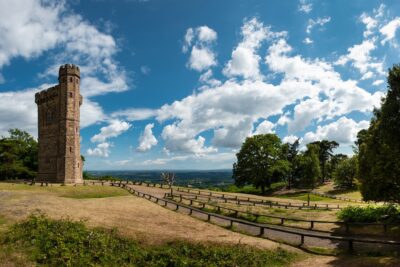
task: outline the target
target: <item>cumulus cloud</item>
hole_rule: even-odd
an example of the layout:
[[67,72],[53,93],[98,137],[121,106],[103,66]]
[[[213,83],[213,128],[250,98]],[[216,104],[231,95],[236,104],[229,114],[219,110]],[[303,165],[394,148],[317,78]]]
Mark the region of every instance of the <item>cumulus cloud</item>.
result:
[[[81,69],[81,92],[84,97],[84,102],[82,108],[82,127],[95,123],[104,119],[104,115],[100,105],[89,98],[94,96],[106,94],[112,92],[121,92],[129,89],[125,72],[113,58],[118,49],[117,44],[111,35],[100,31],[80,16],[72,12],[63,1],[16,0],[14,1],[0,1],[0,35],[2,39],[0,43],[0,69],[10,63],[12,59],[20,57],[28,60],[40,56],[45,52],[52,51],[52,56],[48,61],[52,65],[41,73],[40,78],[49,77],[54,80],[58,73],[58,66],[66,62],[72,62],[79,65]],[[35,89],[16,92],[11,91],[2,93],[4,102],[2,114],[5,118],[14,118],[10,125],[7,119],[2,120],[2,127],[17,127],[28,130],[31,134],[36,132],[36,106],[34,102]],[[13,102],[15,98],[20,98],[19,104],[21,108],[15,108]],[[47,87],[39,86],[40,90]]]
[[[375,44],[375,39],[365,39],[361,44],[357,44],[353,46],[348,49],[348,54],[340,57],[336,62],[337,65],[344,65],[350,61],[354,67],[359,70],[360,73],[364,75],[371,71],[378,74],[380,75],[384,74],[383,66],[383,62],[378,62],[376,58],[371,57],[370,53],[378,47]],[[372,72],[371,74],[363,77],[365,79],[373,77]]]
[[91,138],[91,142],[100,142],[98,143],[104,142],[108,139],[111,138],[119,136],[119,135],[128,130],[131,126],[132,125],[126,122],[117,119],[113,119],[109,121],[109,125],[105,126],[100,129],[100,133],[95,135]]
[[262,79],[259,68],[259,62],[261,58],[257,52],[264,40],[285,36],[287,32],[272,32],[269,27],[266,26],[256,18],[251,19],[246,21],[245,22],[241,29],[242,40],[233,51],[230,59],[223,69],[223,74],[229,77],[238,76],[247,79]]
[[[288,124],[291,132],[297,132],[308,126],[315,121],[319,123],[339,117],[356,110],[364,112],[372,111],[374,105],[379,106],[382,93],[371,94],[357,85],[357,81],[351,80],[343,80],[340,74],[334,70],[333,64],[320,59],[303,58],[299,55],[292,55],[292,48],[285,39],[286,34],[270,32],[266,34],[272,38],[265,37],[265,30],[270,28],[262,25],[254,18],[251,28],[246,20],[244,28],[258,29],[262,32],[250,38],[255,43],[265,38],[270,43],[264,62],[272,73],[277,74],[282,78],[273,84],[261,79],[248,78],[240,79],[229,79],[214,86],[209,86],[198,91],[194,91],[192,95],[163,106],[158,111],[157,119],[160,123],[169,122],[164,126],[161,137],[164,141],[165,147],[170,153],[174,153],[206,155],[216,153],[218,148],[224,148],[237,149],[246,137],[258,132],[270,132],[274,131],[274,125],[267,120],[271,116],[281,115],[278,125]],[[293,118],[290,118],[290,112],[283,113],[288,106],[294,106]],[[213,134],[210,145],[205,138],[205,132]],[[250,30],[246,33],[255,32]]]
[[271,122],[267,120],[262,121],[257,127],[255,132],[253,133],[256,134],[261,134],[274,133],[274,131],[275,125]]
[[139,152],[144,152],[150,150],[153,146],[157,145],[158,142],[156,138],[153,134],[152,129],[154,126],[154,124],[152,123],[147,125],[146,124],[144,131],[140,136],[139,139],[139,145],[136,150]]
[[372,84],[372,85],[377,86],[378,86],[384,83],[384,80],[375,80]]
[[384,38],[381,42],[382,45],[386,44],[385,43],[394,39],[396,34],[397,29],[400,27],[400,17],[396,17],[396,18],[392,20],[385,25],[379,30],[380,32],[384,37]]
[[342,144],[351,144],[356,140],[357,134],[360,130],[365,129],[369,127],[369,122],[364,120],[356,123],[353,119],[349,119],[346,117],[341,117],[336,121],[326,125],[322,126],[318,126],[315,132],[307,132],[304,136],[302,142],[305,143],[326,139],[329,140],[334,140]]
[[110,149],[112,146],[111,144],[107,142],[102,142],[104,143],[100,143],[93,149],[88,148],[87,153],[89,156],[100,157],[109,157],[110,153]]
[[182,47],[182,52],[187,53],[190,49],[190,56],[187,65],[189,68],[200,72],[209,68],[217,64],[216,55],[212,48],[213,43],[217,40],[217,33],[212,29],[207,26],[199,26],[201,27],[187,29],[186,33],[184,37],[184,43]]

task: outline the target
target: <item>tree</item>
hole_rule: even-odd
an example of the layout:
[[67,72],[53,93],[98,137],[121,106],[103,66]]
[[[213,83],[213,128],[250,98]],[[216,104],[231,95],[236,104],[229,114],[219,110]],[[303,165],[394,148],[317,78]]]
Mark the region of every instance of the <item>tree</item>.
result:
[[299,152],[299,139],[296,140],[296,141],[291,144],[289,143],[285,144],[284,150],[285,152],[287,161],[290,163],[290,169],[288,175],[288,189],[290,190],[293,182],[294,174],[296,166],[296,158]]
[[37,171],[38,161],[37,157],[38,149],[37,141],[27,132],[16,129],[11,129],[9,132],[9,137],[2,137],[0,140],[0,179],[16,179],[14,178],[29,179],[35,177]]
[[395,65],[389,70],[388,77],[388,91],[386,97],[382,99],[381,105],[381,109],[375,109],[369,128],[365,131],[359,131],[358,138],[356,143],[359,151],[359,179],[361,183],[360,190],[365,200],[400,202],[400,65]]
[[339,163],[344,160],[348,158],[348,156],[344,154],[335,154],[331,156],[331,158],[328,163],[326,167],[327,167],[327,172],[330,178],[334,176],[334,173]]
[[311,143],[317,145],[319,149],[319,159],[321,166],[320,166],[322,174],[322,182],[325,182],[327,171],[327,170],[326,166],[328,161],[333,154],[333,149],[337,148],[340,145],[335,141],[321,140],[323,141],[318,141]]
[[288,172],[290,167],[288,161],[283,157],[281,140],[276,134],[261,134],[246,138],[246,139],[237,155],[237,161],[233,166],[233,177],[237,186],[242,186],[248,184],[252,184],[257,188],[261,188],[262,193],[265,194],[265,189],[270,187],[271,183],[283,178]]
[[314,144],[308,144],[305,152],[301,154],[296,157],[296,168],[294,172],[298,183],[308,187],[314,188],[316,182],[321,175],[319,157],[319,149],[318,145]]
[[344,159],[339,162],[333,174],[335,184],[341,187],[348,188],[353,188],[355,184],[355,182],[357,171],[357,156],[353,156],[353,157]]
[[175,173],[166,173],[162,172],[161,175],[161,177],[164,183],[168,185],[171,191],[171,197],[173,193],[173,191],[172,187],[175,181]]

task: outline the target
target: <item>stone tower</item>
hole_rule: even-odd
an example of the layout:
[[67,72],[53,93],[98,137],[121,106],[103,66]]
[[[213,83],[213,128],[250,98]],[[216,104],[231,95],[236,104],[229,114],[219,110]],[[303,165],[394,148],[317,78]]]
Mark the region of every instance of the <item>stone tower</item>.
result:
[[80,71],[78,66],[66,64],[59,67],[59,84],[46,90],[41,91],[35,95],[35,101],[38,106],[38,141],[39,145],[38,162],[39,167],[38,172],[37,181],[53,182],[60,183],[82,183],[82,163],[80,151],[80,106],[82,103],[82,97],[80,94]]

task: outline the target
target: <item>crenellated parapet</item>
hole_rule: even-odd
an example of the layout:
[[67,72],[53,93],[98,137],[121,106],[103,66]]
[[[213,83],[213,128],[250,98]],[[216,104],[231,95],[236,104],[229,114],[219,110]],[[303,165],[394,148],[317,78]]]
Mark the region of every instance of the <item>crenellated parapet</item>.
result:
[[41,91],[35,94],[35,103],[39,105],[40,104],[48,102],[57,98],[58,98],[59,94],[59,85],[57,85],[42,91]]
[[59,77],[61,77],[67,75],[71,75],[75,76],[80,77],[80,71],[79,67],[73,64],[63,64],[65,65],[61,65],[59,69]]

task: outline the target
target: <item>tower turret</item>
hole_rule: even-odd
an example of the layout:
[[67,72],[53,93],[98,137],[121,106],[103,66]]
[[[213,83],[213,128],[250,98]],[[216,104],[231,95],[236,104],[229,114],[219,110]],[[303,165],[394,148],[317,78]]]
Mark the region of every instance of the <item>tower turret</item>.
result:
[[82,183],[82,163],[80,153],[80,106],[82,103],[82,97],[80,94],[80,71],[78,66],[66,64],[59,67],[59,84],[56,86],[38,93],[35,97],[35,101],[38,105],[39,133],[39,165],[38,180],[53,182],[70,183]]

